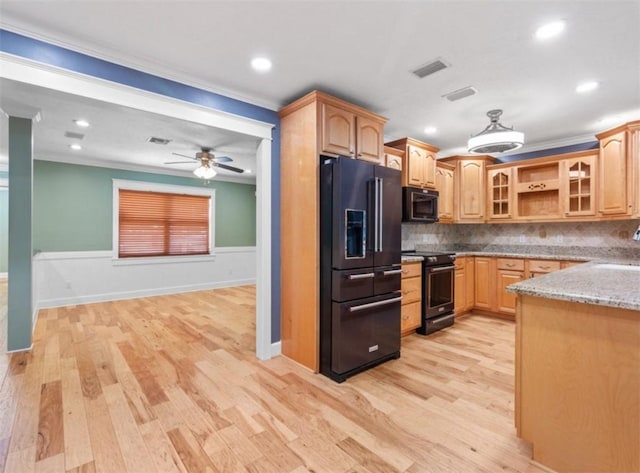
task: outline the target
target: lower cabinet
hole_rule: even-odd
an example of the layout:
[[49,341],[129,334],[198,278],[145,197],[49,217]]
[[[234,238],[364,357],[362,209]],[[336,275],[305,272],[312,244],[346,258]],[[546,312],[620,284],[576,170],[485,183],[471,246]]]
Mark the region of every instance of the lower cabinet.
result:
[[506,287],[511,284],[516,283],[525,279],[525,260],[512,258],[497,258],[497,286],[496,311],[503,314],[507,314],[515,316],[516,300],[516,295],[506,291]]
[[486,313],[514,317],[516,306],[516,296],[506,291],[507,287],[522,280],[569,267],[581,263],[573,261],[564,261],[541,259],[509,258],[501,258],[485,256],[467,257],[461,257],[456,260],[455,291],[455,311],[457,315],[474,309]]
[[474,263],[474,256],[468,257],[457,257],[455,263],[454,303],[454,311],[457,316],[473,309],[475,296],[474,293],[475,284]]
[[495,266],[495,258],[489,257],[475,257],[475,287],[474,308],[489,311],[495,311]]
[[402,275],[401,290],[402,294],[401,311],[401,334],[406,335],[411,333],[421,325],[421,313],[422,271],[422,262],[402,263]]

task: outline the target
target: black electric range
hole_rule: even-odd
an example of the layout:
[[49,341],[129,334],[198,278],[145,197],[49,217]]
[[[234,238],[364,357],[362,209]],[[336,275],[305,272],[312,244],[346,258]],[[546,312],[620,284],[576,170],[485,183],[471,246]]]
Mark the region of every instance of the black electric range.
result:
[[423,257],[422,268],[422,323],[417,332],[424,335],[432,333],[446,327],[453,325],[455,318],[454,312],[455,276],[455,252],[402,251],[402,255]]

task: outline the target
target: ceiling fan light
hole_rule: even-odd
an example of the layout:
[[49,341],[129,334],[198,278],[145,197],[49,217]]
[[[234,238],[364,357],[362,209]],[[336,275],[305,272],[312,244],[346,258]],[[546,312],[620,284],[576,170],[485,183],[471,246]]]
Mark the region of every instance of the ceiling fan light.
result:
[[515,131],[511,128],[505,127],[499,123],[499,117],[502,113],[502,110],[492,110],[486,113],[490,117],[491,123],[483,131],[471,137],[468,141],[468,151],[471,153],[481,154],[492,153],[498,153],[515,150],[521,148],[524,144],[524,133]]
[[216,176],[217,172],[212,168],[208,166],[202,166],[203,165],[200,166],[194,170],[194,173],[197,177],[205,179],[210,179]]

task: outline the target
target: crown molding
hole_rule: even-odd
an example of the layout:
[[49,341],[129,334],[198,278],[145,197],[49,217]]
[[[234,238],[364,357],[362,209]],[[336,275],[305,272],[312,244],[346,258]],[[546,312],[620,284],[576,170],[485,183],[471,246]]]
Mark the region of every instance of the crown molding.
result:
[[170,80],[189,86],[261,107],[274,111],[279,110],[285,104],[268,100],[263,98],[221,87],[213,87],[207,83],[199,81],[193,77],[165,67],[151,60],[131,55],[119,54],[107,48],[102,48],[93,44],[79,43],[77,38],[72,38],[63,34],[33,30],[33,25],[26,26],[21,22],[11,18],[8,23],[6,16],[0,22],[0,28],[5,30],[89,56]]

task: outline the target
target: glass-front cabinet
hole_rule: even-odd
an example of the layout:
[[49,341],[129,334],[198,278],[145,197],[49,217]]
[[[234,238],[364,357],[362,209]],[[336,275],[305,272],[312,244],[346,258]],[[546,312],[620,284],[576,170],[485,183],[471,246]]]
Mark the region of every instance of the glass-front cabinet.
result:
[[597,154],[593,154],[577,158],[569,159],[563,161],[564,201],[564,206],[565,216],[569,217],[574,216],[586,216],[595,215],[595,178],[594,173],[596,165]]
[[512,217],[511,213],[512,197],[512,177],[511,168],[506,168],[502,169],[497,169],[488,171],[487,181],[488,185],[487,190],[488,190],[487,201],[488,213],[489,219],[508,219]]

